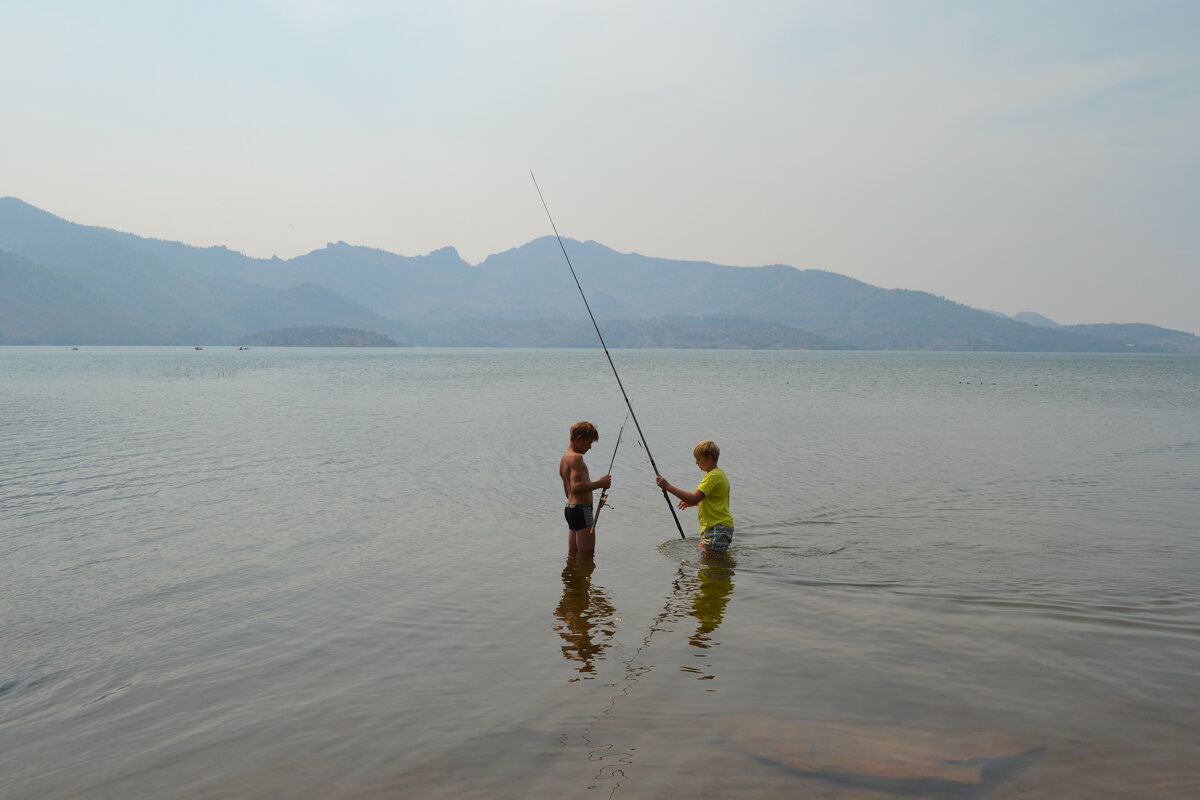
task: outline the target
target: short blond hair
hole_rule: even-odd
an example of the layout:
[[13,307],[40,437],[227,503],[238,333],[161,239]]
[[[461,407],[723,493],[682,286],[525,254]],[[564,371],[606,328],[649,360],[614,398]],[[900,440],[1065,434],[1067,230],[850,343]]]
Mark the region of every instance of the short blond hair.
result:
[[581,421],[572,425],[570,429],[570,440],[581,439],[593,442],[599,440],[599,435],[595,426],[591,423],[587,421]]
[[715,462],[719,461],[720,451],[719,446],[711,440],[705,440],[696,445],[693,452],[695,458],[703,457],[710,458]]

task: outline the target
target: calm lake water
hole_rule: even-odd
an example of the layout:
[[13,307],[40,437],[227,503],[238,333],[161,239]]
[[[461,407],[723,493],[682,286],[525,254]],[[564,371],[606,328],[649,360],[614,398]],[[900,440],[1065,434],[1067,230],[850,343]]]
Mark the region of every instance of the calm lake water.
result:
[[568,561],[557,465],[571,422],[593,420],[602,436],[588,459],[594,474],[604,473],[626,411],[601,350],[0,348],[0,798],[39,798],[1197,798],[1200,788],[1200,358],[1181,356],[679,351],[613,351],[657,466],[677,485],[700,481],[690,448],[705,437],[720,443],[738,528],[733,551],[722,561],[697,557],[695,510],[678,512],[688,541],[681,541],[631,422],[621,443],[593,564]]

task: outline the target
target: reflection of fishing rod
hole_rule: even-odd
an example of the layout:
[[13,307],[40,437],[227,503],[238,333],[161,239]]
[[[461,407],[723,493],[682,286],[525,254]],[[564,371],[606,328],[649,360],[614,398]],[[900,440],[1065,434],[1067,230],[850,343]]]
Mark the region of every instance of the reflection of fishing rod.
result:
[[[615,459],[621,440],[624,428],[628,422],[629,416],[628,411],[625,420],[620,428],[608,470],[607,474],[611,475],[612,470]],[[601,511],[607,502],[608,493],[608,489],[603,489],[597,507],[593,520],[592,530],[595,531],[595,526]]]
[[[587,300],[553,220],[535,177],[531,170],[531,176],[565,258],[575,281],[609,363],[624,399],[629,413],[635,423],[642,445],[646,452],[656,476],[660,474],[655,464],[637,418],[603,338],[593,313]],[[686,539],[672,501],[665,489],[661,491],[671,513],[681,538]]]
[[[684,582],[684,574],[681,567],[673,584],[673,589],[666,599],[663,609],[652,621],[642,641],[630,658],[624,661],[625,680],[623,687],[610,699],[606,708],[594,715],[580,737],[588,749],[588,762],[601,762],[612,760],[611,764],[602,766],[595,774],[596,779],[614,781],[608,797],[612,798],[628,777],[623,767],[633,768],[634,764],[634,749],[618,749],[615,742],[603,744],[595,740],[598,726],[611,715],[620,700],[630,696],[639,679],[650,673],[654,668],[654,663],[635,667],[635,662],[644,650],[650,647],[653,636],[658,632],[670,632],[675,629],[666,625],[682,617],[691,587]],[[559,744],[566,744],[565,733]]]

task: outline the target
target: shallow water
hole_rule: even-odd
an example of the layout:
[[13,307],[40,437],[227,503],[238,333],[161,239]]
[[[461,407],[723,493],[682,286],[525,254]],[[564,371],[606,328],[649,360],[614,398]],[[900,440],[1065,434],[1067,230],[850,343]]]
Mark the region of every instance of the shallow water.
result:
[[[1200,797],[1200,359],[1181,356],[628,351],[613,354],[659,468],[679,485],[700,479],[689,452],[701,437],[720,442],[738,528],[732,555],[716,562],[696,556],[694,511],[679,512],[688,541],[681,541],[631,423],[620,446],[594,564],[568,561],[556,468],[570,422],[591,418],[603,435],[588,459],[596,474],[606,468],[625,409],[602,352],[591,350],[364,350],[0,347],[0,798],[758,797]],[[925,743],[907,777],[887,774],[913,743]],[[836,741],[837,751],[818,764],[803,756]]]

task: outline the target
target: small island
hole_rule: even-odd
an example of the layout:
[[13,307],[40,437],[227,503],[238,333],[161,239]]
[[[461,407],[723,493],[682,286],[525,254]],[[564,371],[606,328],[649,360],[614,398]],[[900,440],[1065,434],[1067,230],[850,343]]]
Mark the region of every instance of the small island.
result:
[[322,347],[396,347],[400,346],[396,341],[382,334],[355,328],[324,326],[300,326],[257,332],[243,337],[238,343],[243,346]]

